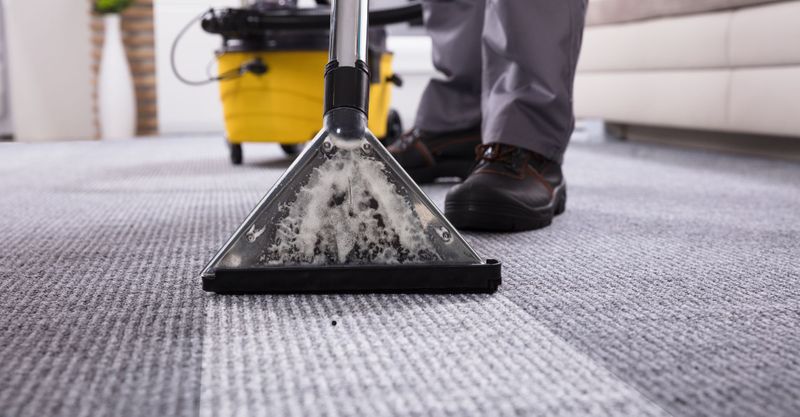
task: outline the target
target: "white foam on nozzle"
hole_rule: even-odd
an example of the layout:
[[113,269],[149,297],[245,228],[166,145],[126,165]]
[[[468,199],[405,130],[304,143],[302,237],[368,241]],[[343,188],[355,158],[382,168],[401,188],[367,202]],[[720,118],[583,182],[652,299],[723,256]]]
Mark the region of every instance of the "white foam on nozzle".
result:
[[301,188],[292,202],[284,204],[281,211],[285,216],[278,221],[274,238],[261,258],[265,264],[294,264],[407,263],[435,261],[441,259],[426,233],[414,206],[398,190],[386,171],[382,162],[371,158],[360,149],[339,149],[319,166],[313,169],[306,184]]

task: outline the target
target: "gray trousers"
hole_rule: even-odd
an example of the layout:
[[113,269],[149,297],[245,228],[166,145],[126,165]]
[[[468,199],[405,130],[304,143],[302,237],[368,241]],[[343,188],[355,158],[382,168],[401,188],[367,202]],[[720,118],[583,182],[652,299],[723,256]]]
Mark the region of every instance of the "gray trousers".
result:
[[430,80],[423,94],[414,127],[431,132],[453,131],[481,125],[484,143],[502,143],[521,147],[538,153],[549,159],[561,162],[574,126],[572,92],[576,65],[581,43],[587,0],[424,0],[426,28],[433,41],[433,64],[445,77]]

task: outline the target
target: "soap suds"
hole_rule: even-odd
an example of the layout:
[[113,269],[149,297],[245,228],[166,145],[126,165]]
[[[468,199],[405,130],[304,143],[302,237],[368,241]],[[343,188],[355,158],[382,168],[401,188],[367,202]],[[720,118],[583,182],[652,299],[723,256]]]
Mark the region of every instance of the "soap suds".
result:
[[[312,171],[306,185],[300,188],[295,200],[282,206],[274,237],[261,257],[263,264],[314,264],[319,265],[365,263],[416,263],[433,261],[441,259],[426,233],[413,205],[401,194],[390,180],[382,162],[369,158],[362,149],[346,150],[339,148],[326,161]],[[257,229],[250,229],[250,236],[260,234]]]
[[255,242],[264,232],[266,228],[264,227],[257,229],[256,228],[255,224],[253,224],[250,228],[246,234],[246,237],[249,242]]

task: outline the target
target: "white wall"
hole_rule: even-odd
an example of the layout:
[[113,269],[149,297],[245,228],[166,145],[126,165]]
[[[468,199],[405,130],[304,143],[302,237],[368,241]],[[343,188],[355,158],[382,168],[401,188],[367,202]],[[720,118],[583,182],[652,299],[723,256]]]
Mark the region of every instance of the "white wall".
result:
[[[158,82],[158,115],[161,134],[179,134],[203,132],[223,132],[223,116],[216,83],[199,87],[186,86],[176,79],[170,68],[169,55],[171,44],[176,34],[187,22],[210,6],[219,7],[237,7],[240,0],[217,0],[211,1],[185,0],[157,0],[154,5],[156,30],[156,58]],[[433,72],[431,61],[430,40],[423,36],[389,37],[388,47],[395,52],[395,69],[406,81],[404,87],[395,89],[393,104],[400,112],[406,127],[412,124],[421,90]],[[205,34],[197,23],[179,43],[177,59],[179,69],[184,76],[191,79],[207,78],[206,69],[221,41],[219,37]]]
[[404,84],[402,88],[394,88],[392,106],[399,111],[404,124],[404,128],[408,129],[413,125],[420,97],[430,78],[437,75],[431,60],[431,40],[426,36],[390,36],[387,41],[387,48],[395,53],[393,68],[395,72],[403,78]]
[[95,134],[92,107],[90,24],[89,2],[84,1],[22,0],[4,0],[9,69],[10,99],[15,139],[22,141],[85,139],[93,138]]
[[[221,107],[216,83],[200,86],[190,86],[182,84],[173,74],[170,65],[170,49],[176,35],[189,21],[210,7],[238,7],[240,0],[159,0],[154,2],[154,11],[158,112],[159,133],[166,134],[206,132],[222,132],[223,126]],[[205,34],[197,21],[185,35],[178,46],[176,57],[178,69],[185,78],[196,80],[207,78],[206,68],[214,58],[214,51],[219,48],[221,41],[220,36]]]

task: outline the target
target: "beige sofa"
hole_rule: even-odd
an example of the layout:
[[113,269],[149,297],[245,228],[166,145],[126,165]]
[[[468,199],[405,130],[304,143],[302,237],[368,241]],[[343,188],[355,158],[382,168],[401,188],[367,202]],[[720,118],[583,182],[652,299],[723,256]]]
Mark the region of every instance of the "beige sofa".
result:
[[787,136],[800,138],[800,0],[783,1],[769,0],[590,0],[584,44],[575,85],[575,106],[578,117],[599,117],[616,124]]

